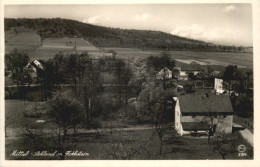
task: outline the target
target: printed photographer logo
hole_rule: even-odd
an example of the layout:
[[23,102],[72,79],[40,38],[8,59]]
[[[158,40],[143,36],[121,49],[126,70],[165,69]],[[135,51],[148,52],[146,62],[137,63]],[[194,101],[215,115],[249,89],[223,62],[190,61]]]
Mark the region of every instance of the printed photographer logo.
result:
[[245,145],[242,145],[242,144],[238,146],[238,153],[239,151],[238,156],[243,156],[241,157],[246,156],[246,152],[245,154],[246,149]]

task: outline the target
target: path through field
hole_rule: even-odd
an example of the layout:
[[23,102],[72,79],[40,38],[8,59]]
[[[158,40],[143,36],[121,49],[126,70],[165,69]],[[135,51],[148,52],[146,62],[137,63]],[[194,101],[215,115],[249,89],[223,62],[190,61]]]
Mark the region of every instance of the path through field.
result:
[[[239,132],[244,139],[248,141],[247,142],[253,147],[253,133],[249,131],[249,130],[245,128],[245,129],[239,131]],[[233,123],[233,127],[242,128],[244,127],[236,123]]]

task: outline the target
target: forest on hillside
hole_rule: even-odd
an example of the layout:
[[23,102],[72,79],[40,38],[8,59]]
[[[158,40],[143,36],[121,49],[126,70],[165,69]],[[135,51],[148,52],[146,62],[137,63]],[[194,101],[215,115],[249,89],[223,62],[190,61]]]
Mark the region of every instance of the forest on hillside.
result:
[[5,18],[5,31],[12,29],[15,32],[16,27],[22,26],[36,30],[39,35],[40,35],[42,40],[48,37],[82,37],[90,42],[94,45],[98,47],[120,47],[133,48],[150,49],[173,50],[184,50],[207,51],[227,51],[240,52],[245,50],[246,48],[241,46],[237,47],[238,46],[214,45],[216,44],[209,43],[202,41],[185,38],[170,34],[158,31],[138,30],[129,29],[125,29],[106,27],[88,24],[72,20],[57,18],[49,19],[45,18],[29,19],[25,18],[13,19],[9,18]]

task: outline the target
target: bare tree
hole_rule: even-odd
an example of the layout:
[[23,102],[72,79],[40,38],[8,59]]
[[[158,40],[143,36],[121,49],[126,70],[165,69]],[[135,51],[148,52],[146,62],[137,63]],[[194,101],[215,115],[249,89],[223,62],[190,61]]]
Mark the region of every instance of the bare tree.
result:
[[86,68],[83,77],[81,81],[78,89],[79,91],[78,95],[80,99],[83,103],[85,108],[87,119],[87,124],[90,124],[93,120],[93,114],[94,116],[96,111],[97,113],[98,106],[96,106],[100,103],[98,103],[99,99],[98,99],[100,91],[102,90],[102,83],[100,75],[100,70],[94,66],[94,65],[91,59]]
[[158,136],[160,143],[160,149],[159,153],[161,154],[162,153],[163,145],[166,136],[170,135],[172,138],[175,134],[175,131],[173,131],[169,130],[173,128],[173,124],[171,124],[171,119],[170,121],[169,116],[166,108],[167,106],[168,101],[175,95],[176,91],[175,89],[176,85],[171,85],[171,81],[165,83],[165,89],[163,85],[163,83],[159,81],[156,84],[156,81],[152,80],[146,88],[142,90],[138,99],[137,104],[141,106],[140,109],[143,110],[147,110],[147,115],[149,115],[151,123],[155,126],[155,130]]
[[[110,130],[101,132],[104,134],[109,138],[107,143],[101,143],[106,154],[111,156],[115,160],[129,160],[134,159],[135,156],[144,154],[149,157],[148,145],[151,143],[149,142],[151,137],[146,137],[146,138],[138,136],[133,136],[129,135],[127,131],[122,129],[123,128],[110,128]],[[124,120],[123,115],[119,115],[116,119],[120,123],[123,118]]]
[[153,113],[153,123],[155,127],[155,130],[158,136],[160,142],[160,146],[159,153],[162,154],[163,148],[164,143],[168,141],[169,139],[174,137],[176,134],[175,129],[174,131],[173,124],[171,123],[167,123],[167,121],[165,119],[162,107],[164,108],[165,106],[163,104],[159,104],[157,103],[155,107],[155,110],[151,113]]
[[5,137],[8,137],[7,132],[7,128],[10,123],[11,121],[12,123],[12,119],[10,117],[6,117],[5,120]]
[[116,80],[114,81],[117,86],[116,85],[116,90],[115,90],[118,94],[118,102],[121,106],[121,102],[123,98],[124,99],[123,101],[125,104],[125,110],[127,109],[128,101],[129,87],[128,82],[130,81],[132,73],[129,67],[129,58],[127,65],[126,62],[124,60],[120,59],[116,59],[116,68],[115,72]]
[[90,67],[91,69],[91,59],[89,57],[87,52],[80,54],[71,54],[68,59],[68,72],[70,75],[72,79],[74,86],[74,88],[77,96],[79,90],[77,89],[79,84],[81,83],[85,74],[87,67]]
[[77,137],[75,133],[77,129],[84,119],[85,117],[83,106],[69,91],[64,91],[62,92],[58,92],[54,97],[49,103],[49,109],[46,113],[49,119],[45,122],[48,124],[44,127],[37,127],[40,125],[26,123],[24,126],[24,134],[28,142],[32,143],[31,147],[38,151],[41,150],[51,149],[56,150],[59,154],[60,159],[65,159],[66,151],[73,149],[77,146]]
[[227,155],[237,152],[236,147],[234,140],[231,135],[226,134],[224,131],[223,132],[219,132],[215,133],[213,140],[210,143],[210,145],[212,149],[214,152],[218,152],[221,156],[223,160],[225,160]]
[[62,93],[60,93],[55,96],[51,102],[51,108],[49,112],[47,113],[49,118],[50,118],[51,122],[54,126],[50,133],[53,142],[56,149],[62,153],[61,158],[62,159],[64,159],[66,150],[70,149],[74,147],[75,147],[75,138],[70,136],[68,132],[69,132],[70,129],[74,129],[74,135],[75,133],[75,129],[77,125],[79,125],[84,118],[84,114],[82,105],[80,104],[78,100],[66,92]]
[[[16,84],[19,92],[20,91],[22,87],[22,91],[24,91],[24,85],[31,82],[31,78],[28,72],[25,67],[27,66],[29,62],[29,58],[27,54],[23,52],[21,52],[16,49],[13,50],[5,56],[5,64],[7,68],[7,69],[11,71],[11,76]],[[23,93],[18,93],[18,95],[21,94],[23,95],[24,101],[26,93],[22,92]]]

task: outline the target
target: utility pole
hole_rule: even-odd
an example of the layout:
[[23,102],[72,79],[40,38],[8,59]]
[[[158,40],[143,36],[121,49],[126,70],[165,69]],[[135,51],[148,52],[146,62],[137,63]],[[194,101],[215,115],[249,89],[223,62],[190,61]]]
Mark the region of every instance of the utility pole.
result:
[[126,72],[125,76],[126,74],[125,81],[125,111],[127,111],[128,105],[128,83],[126,82],[128,82],[129,68],[129,55],[128,57],[127,68]]

